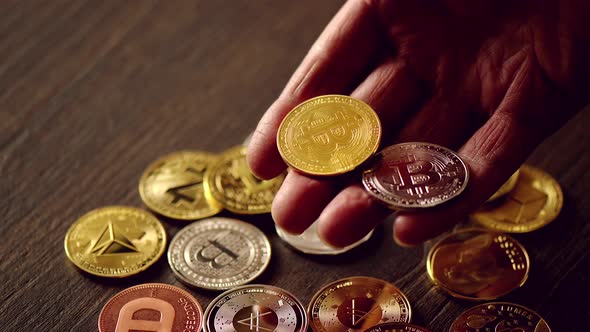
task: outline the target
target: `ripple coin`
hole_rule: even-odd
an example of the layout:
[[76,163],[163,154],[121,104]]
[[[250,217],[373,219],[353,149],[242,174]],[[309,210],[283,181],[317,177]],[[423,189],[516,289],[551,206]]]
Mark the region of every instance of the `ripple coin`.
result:
[[507,331],[530,332],[552,332],[546,321],[537,313],[528,308],[517,304],[504,302],[494,302],[479,305],[471,308],[464,312],[455,320],[448,332],[469,332],[492,331]]

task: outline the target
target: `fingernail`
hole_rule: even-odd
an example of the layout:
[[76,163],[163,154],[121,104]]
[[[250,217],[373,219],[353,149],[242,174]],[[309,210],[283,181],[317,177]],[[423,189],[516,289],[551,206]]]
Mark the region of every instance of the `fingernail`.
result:
[[406,243],[402,241],[398,238],[396,233],[394,231],[393,239],[394,237],[394,242],[401,247],[408,248],[413,248],[417,246],[417,244],[412,244]]

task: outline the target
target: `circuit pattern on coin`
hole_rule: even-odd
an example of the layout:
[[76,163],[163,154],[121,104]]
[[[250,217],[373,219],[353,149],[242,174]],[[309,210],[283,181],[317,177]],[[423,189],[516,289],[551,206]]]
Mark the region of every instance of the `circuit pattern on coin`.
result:
[[381,324],[371,327],[363,332],[429,332],[431,331],[423,327],[407,323],[397,322],[387,323]]
[[211,302],[205,312],[203,332],[223,332],[228,331],[247,332],[251,331],[268,332],[274,331],[287,332],[306,332],[308,323],[306,313],[302,305],[296,297],[284,290],[276,287],[265,285],[249,285],[236,288],[223,293]]
[[285,117],[278,130],[277,137],[277,145],[280,153],[285,162],[292,167],[304,173],[314,175],[333,175],[342,174],[352,170],[364,162],[375,153],[379,145],[381,137],[381,126],[378,116],[370,106],[359,100],[347,96],[337,95],[326,95],[310,99],[297,106]]
[[311,327],[314,332],[363,331],[372,326],[379,324],[391,322],[404,322],[409,323],[411,319],[411,311],[410,304],[406,296],[395,286],[383,280],[367,277],[351,277],[336,281],[325,286],[315,294],[310,303],[308,309]]
[[66,235],[64,244],[67,257],[78,267],[91,274],[104,277],[125,277],[143,271],[153,264],[164,253],[166,242],[166,234],[163,225],[151,214],[143,210],[131,207],[117,206],[112,206],[94,210],[81,217],[71,226]]
[[214,200],[220,203],[227,209],[235,213],[244,214],[257,214],[270,212],[272,202],[276,193],[279,189],[285,177],[284,173],[270,180],[261,180],[255,177],[249,169],[246,159],[246,152],[247,148],[243,146],[238,146],[222,153],[218,160],[211,168],[205,178],[205,190],[210,193]]
[[524,247],[517,241],[508,235],[488,230],[467,228],[460,230],[445,237],[432,247],[427,258],[427,271],[429,276],[434,283],[454,297],[470,300],[491,300],[502,296],[523,285],[527,280],[530,268],[529,256]]
[[183,220],[192,220],[199,219],[214,215],[221,211],[222,206],[210,197],[204,189],[204,182],[205,174],[209,168],[216,160],[216,155],[199,151],[179,151],[165,156],[152,163],[144,172],[140,180],[139,189],[140,195],[145,204],[152,210],[167,217]]
[[104,306],[99,316],[98,325],[99,332],[134,331],[200,331],[203,323],[203,312],[200,304],[191,294],[177,287],[171,285],[155,283],[149,283],[131,287],[122,291],[111,298]]
[[485,205],[470,216],[470,220],[485,227],[504,232],[519,233],[531,232],[548,224],[558,216],[563,206],[563,194],[559,184],[555,179],[545,172],[529,165],[522,165],[515,188],[503,199]]
[[552,332],[547,323],[539,314],[532,310],[523,306],[517,304],[504,302],[492,302],[479,305],[471,308],[462,313],[453,323],[449,331],[450,332],[510,331],[527,332]]
[[363,172],[362,181],[365,188],[372,196],[391,208],[399,210],[432,207],[443,203],[459,195],[466,187],[469,175],[466,165],[456,153],[444,147],[430,143],[413,142],[393,145],[382,150],[373,158],[373,162],[369,168]]
[[259,229],[252,225],[235,219],[214,217],[192,223],[179,231],[171,241],[168,252],[168,261],[173,272],[184,282],[197,287],[216,290],[228,289],[250,282],[262,273],[268,265],[271,257],[271,247],[268,239]]

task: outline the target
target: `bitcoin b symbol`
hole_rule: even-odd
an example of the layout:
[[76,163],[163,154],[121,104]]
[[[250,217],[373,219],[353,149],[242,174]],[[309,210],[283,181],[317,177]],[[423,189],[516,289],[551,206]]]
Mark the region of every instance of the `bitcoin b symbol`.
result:
[[434,170],[434,166],[430,162],[421,160],[416,160],[414,156],[408,156],[408,160],[392,162],[387,167],[395,171],[391,176],[391,181],[383,181],[386,183],[394,186],[397,191],[406,191],[412,195],[421,195],[429,191],[428,187],[436,184],[440,182],[442,178],[441,174]]

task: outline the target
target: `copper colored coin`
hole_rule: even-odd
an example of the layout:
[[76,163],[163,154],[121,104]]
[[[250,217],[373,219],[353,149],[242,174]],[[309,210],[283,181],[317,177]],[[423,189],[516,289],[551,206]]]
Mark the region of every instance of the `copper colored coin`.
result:
[[131,287],[120,292],[110,299],[103,308],[99,316],[98,327],[100,332],[156,331],[182,332],[187,331],[201,331],[203,314],[200,303],[189,293],[177,287],[171,285],[155,283],[149,283]]
[[481,304],[471,308],[461,314],[453,323],[449,332],[482,332],[489,331],[500,332],[504,331],[509,332],[552,332],[546,321],[537,313],[528,308],[514,303],[498,302]]
[[363,172],[362,179],[363,185],[369,193],[390,208],[403,210],[432,207],[443,203],[459,195],[466,187],[468,180],[468,170],[465,164],[456,153],[445,147],[429,143],[412,142],[393,145],[382,150],[374,158],[369,168]]
[[390,323],[386,323],[377,325],[370,328],[363,332],[430,332],[429,330],[423,327],[411,324],[398,322],[392,322]]

